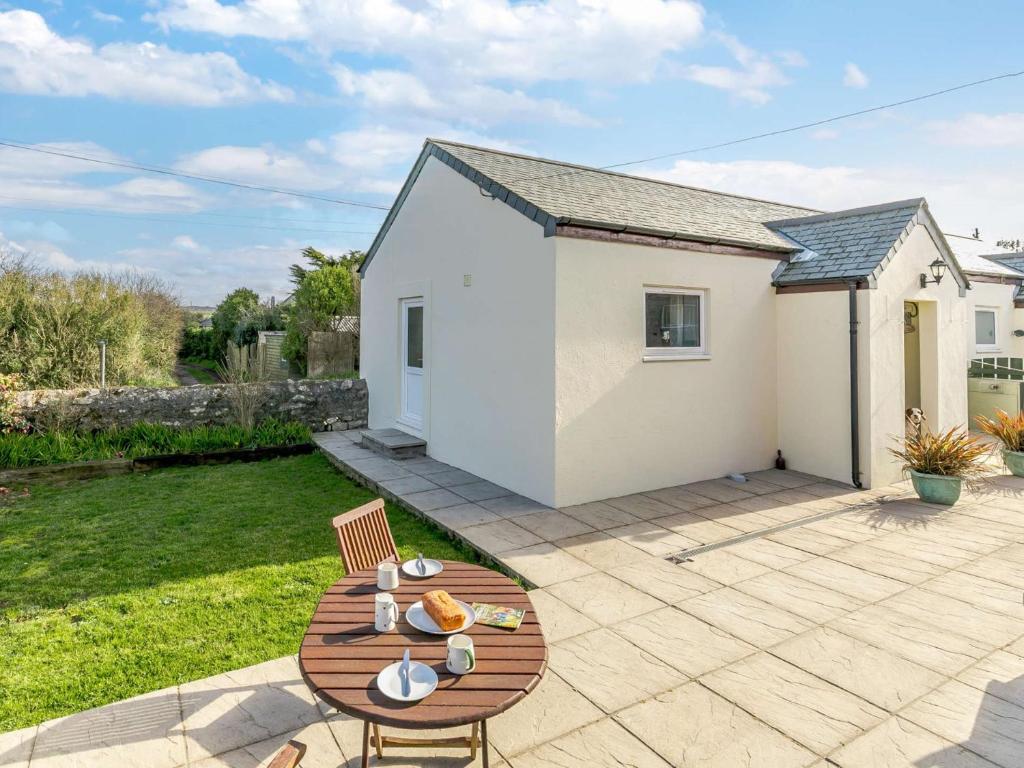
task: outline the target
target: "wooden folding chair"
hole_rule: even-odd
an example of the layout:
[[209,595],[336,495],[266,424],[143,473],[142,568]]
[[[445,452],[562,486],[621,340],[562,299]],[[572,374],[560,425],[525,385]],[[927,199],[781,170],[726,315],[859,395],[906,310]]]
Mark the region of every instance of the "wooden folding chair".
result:
[[298,741],[290,740],[272,759],[266,768],[297,768],[306,751],[306,746]]
[[385,504],[383,499],[378,499],[336,517],[332,521],[336,533],[341,558],[347,573],[375,567],[384,561],[398,562],[399,558],[395,542],[390,531],[385,512]]

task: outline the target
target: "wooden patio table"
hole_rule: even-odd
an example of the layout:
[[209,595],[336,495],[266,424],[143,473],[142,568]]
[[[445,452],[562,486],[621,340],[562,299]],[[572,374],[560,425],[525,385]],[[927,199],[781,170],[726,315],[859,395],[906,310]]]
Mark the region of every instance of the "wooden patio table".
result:
[[[443,560],[444,570],[433,578],[413,579],[402,573],[399,589],[391,590],[402,614],[395,630],[379,634],[374,627],[374,598],[378,591],[376,568],[352,573],[330,587],[319,602],[301,646],[298,662],[304,679],[315,695],[342,712],[363,721],[362,766],[367,768],[371,743],[380,759],[385,746],[424,747],[465,747],[474,759],[478,746],[482,747],[483,765],[488,768],[487,720],[510,708],[536,688],[547,666],[547,646],[527,592],[501,573],[471,564]],[[406,622],[405,611],[427,591],[442,588],[464,603],[483,602],[527,610],[521,626],[515,631],[475,624],[463,633],[474,639],[476,670],[462,677],[451,673],[445,668],[448,636],[423,633]],[[377,672],[400,659],[406,647],[410,649],[411,660],[431,665],[440,679],[437,689],[420,702],[404,703],[392,700],[376,689]],[[429,740],[380,736],[380,725],[401,729],[444,729],[471,724],[471,736]]]

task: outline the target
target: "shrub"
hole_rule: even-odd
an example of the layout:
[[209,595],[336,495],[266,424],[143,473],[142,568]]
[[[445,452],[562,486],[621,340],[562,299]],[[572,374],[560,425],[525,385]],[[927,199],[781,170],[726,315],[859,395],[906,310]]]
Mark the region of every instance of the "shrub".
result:
[[30,424],[18,413],[17,392],[21,387],[20,378],[14,374],[0,374],[0,434],[19,433],[29,432]]
[[903,461],[903,471],[913,470],[920,473],[960,478],[967,482],[975,481],[985,474],[985,468],[977,462],[988,452],[988,448],[980,439],[970,436],[962,427],[954,427],[946,432],[936,435],[925,429],[909,435],[902,440],[902,447],[890,448],[890,453]]
[[999,439],[1007,451],[1016,452],[1024,451],[1024,412],[1011,417],[1005,411],[996,410],[996,420],[992,420],[982,415],[977,416],[975,420],[979,428],[984,432]]
[[181,312],[167,287],[158,281],[137,274],[107,275],[84,273],[70,275],[37,269],[25,260],[0,259],[0,372],[18,374],[26,388],[66,388],[99,384],[99,340],[107,341],[107,383],[111,385],[154,385],[171,382],[182,323]]
[[60,431],[27,434],[21,433],[0,434],[0,468],[17,468],[62,463],[115,458],[136,458],[155,455],[200,453],[229,448],[270,447],[308,443],[311,438],[310,429],[301,423],[268,419],[250,430],[235,426],[208,426],[188,428],[177,428],[153,423],[139,423],[127,428],[96,432]]
[[196,326],[184,328],[180,349],[178,353],[180,357],[190,360],[217,360],[223,355],[223,349],[217,349],[215,335],[211,329],[207,329]]

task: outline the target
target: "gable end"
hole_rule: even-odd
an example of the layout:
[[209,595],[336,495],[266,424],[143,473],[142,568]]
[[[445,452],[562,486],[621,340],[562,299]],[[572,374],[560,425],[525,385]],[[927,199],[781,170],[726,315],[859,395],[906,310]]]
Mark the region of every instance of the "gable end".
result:
[[372,259],[386,237],[393,223],[429,157],[433,157],[478,186],[483,194],[507,205],[543,227],[545,238],[555,235],[557,219],[497,182],[476,170],[428,140],[425,144],[418,158],[380,228],[359,271],[361,276],[365,276]]

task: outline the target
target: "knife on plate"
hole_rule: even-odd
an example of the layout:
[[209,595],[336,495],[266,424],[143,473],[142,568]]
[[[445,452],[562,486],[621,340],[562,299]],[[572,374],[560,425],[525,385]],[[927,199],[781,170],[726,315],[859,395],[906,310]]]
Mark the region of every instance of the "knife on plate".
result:
[[424,559],[422,553],[418,553],[417,567],[420,573],[421,574],[425,574],[426,570]]
[[399,675],[402,687],[402,696],[408,698],[411,694],[411,686],[409,674],[410,670],[410,652],[408,648],[404,652],[403,659],[399,671]]

